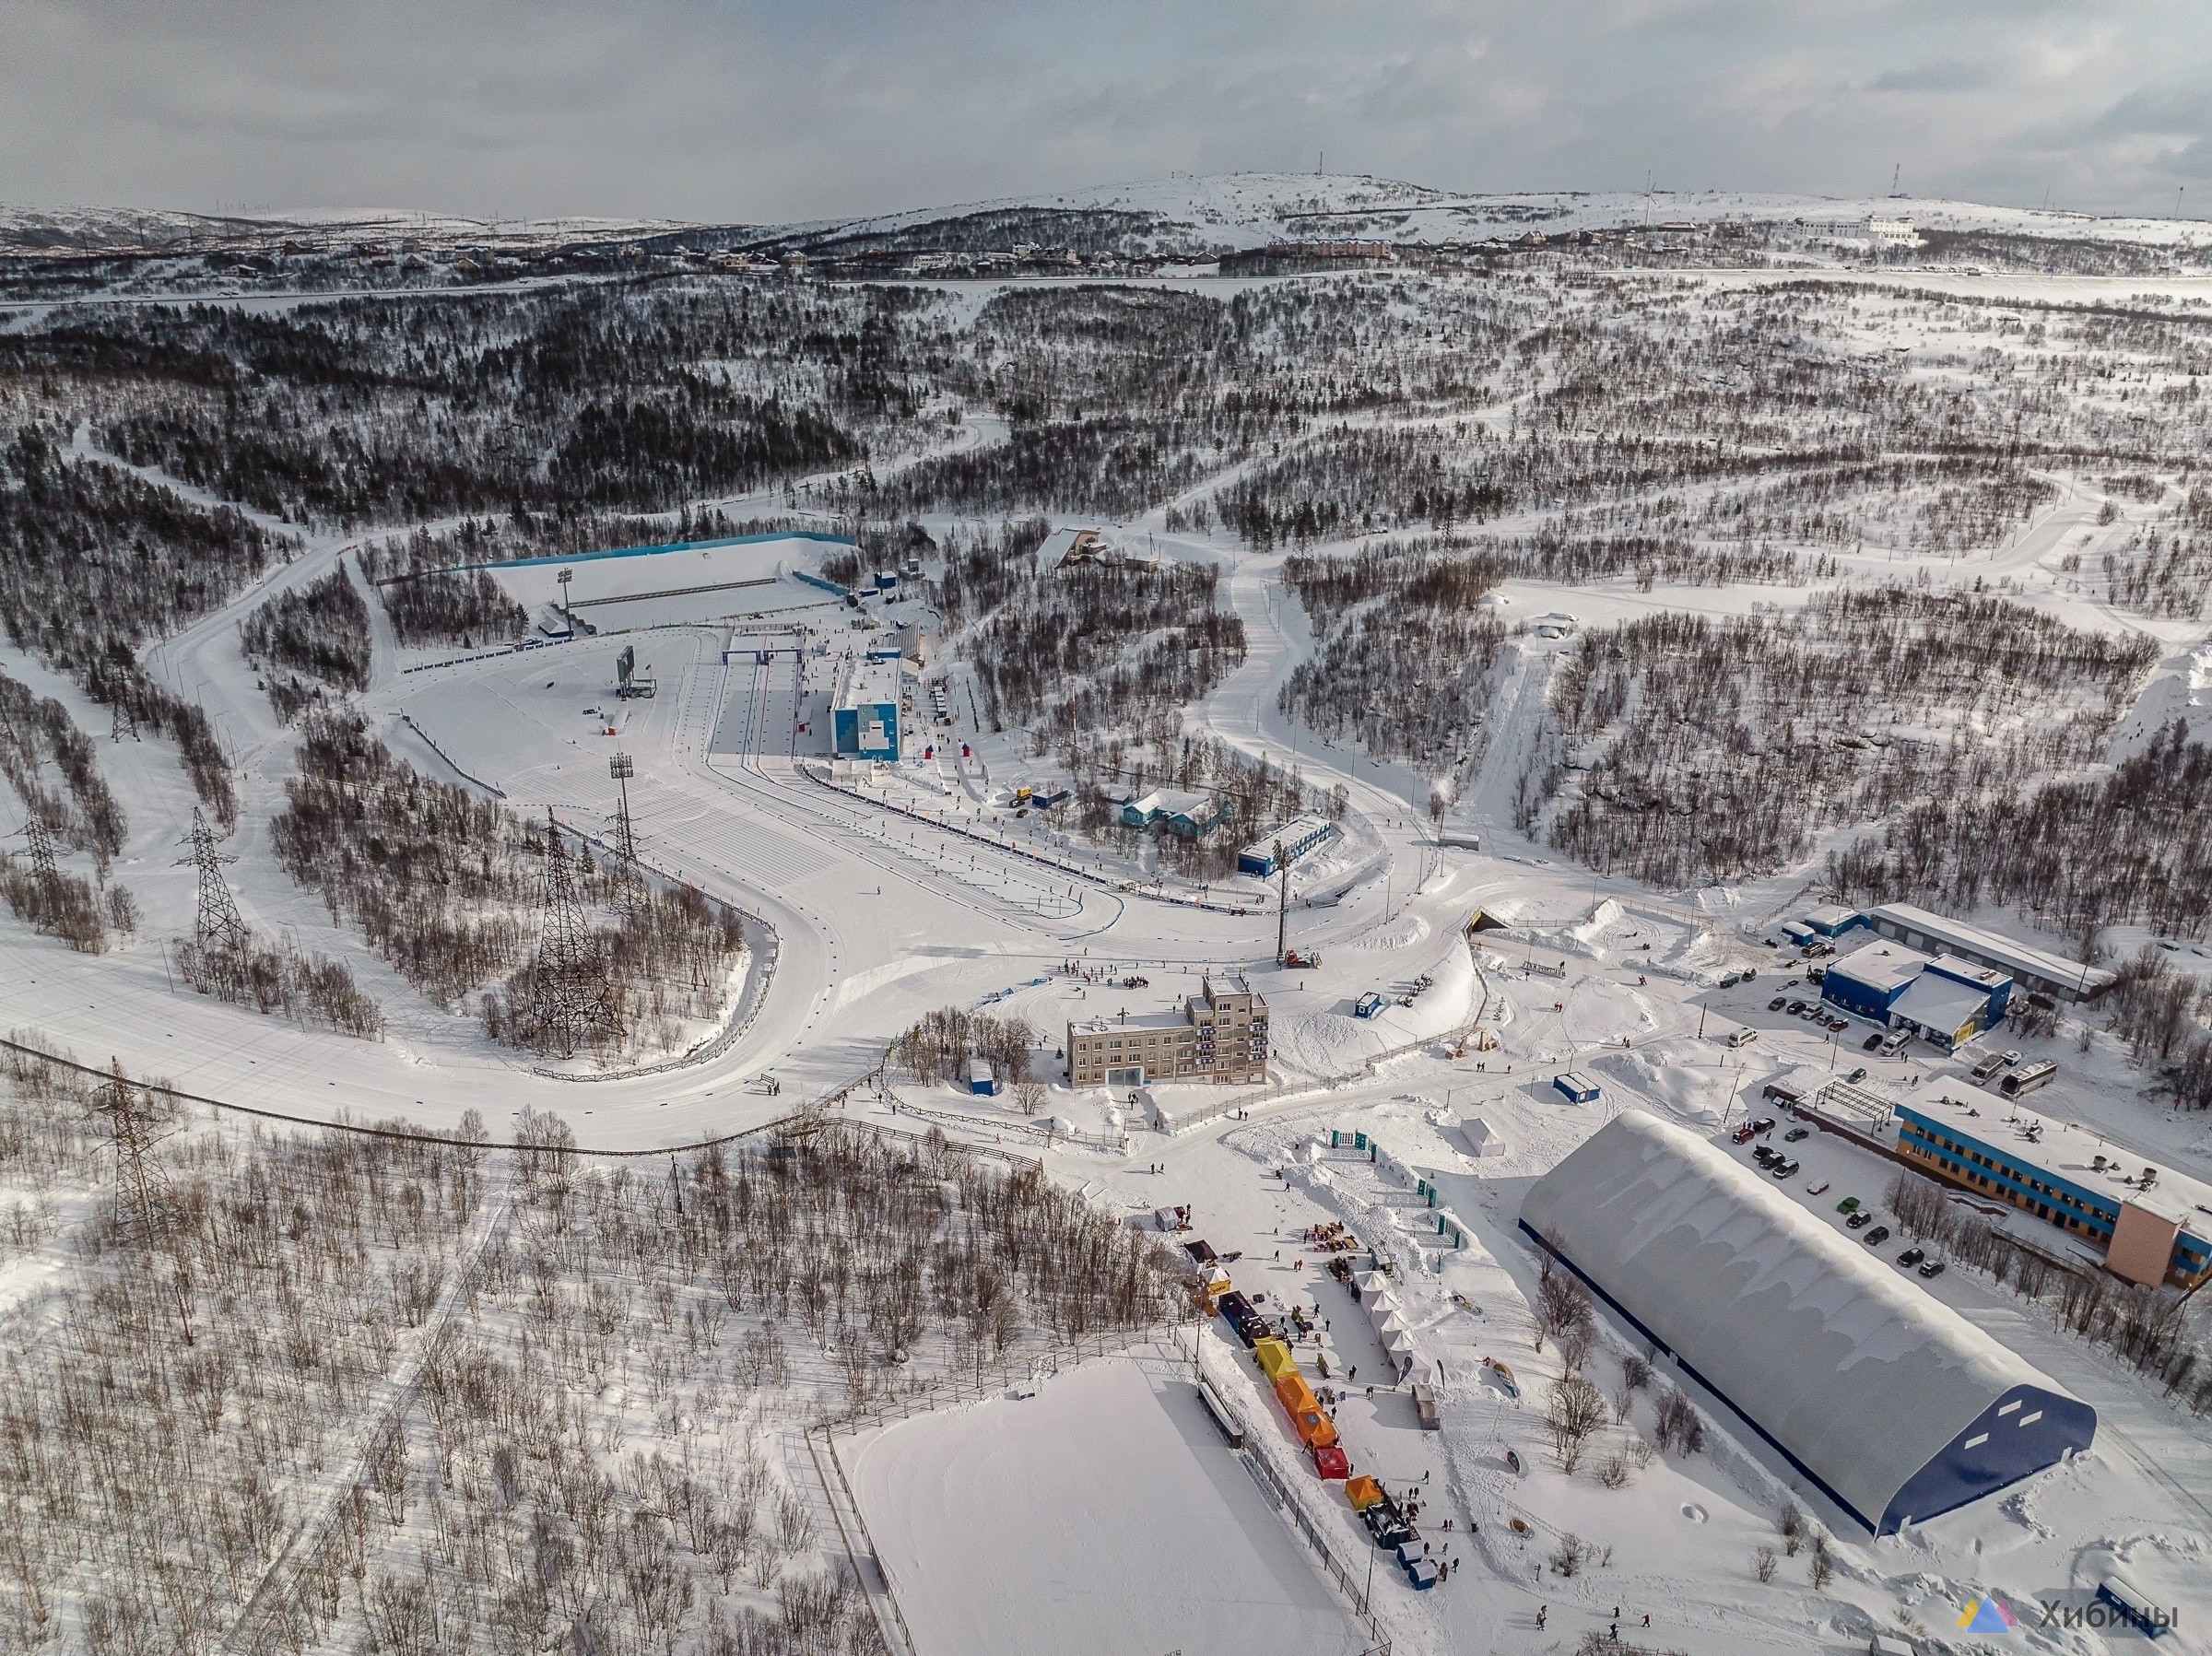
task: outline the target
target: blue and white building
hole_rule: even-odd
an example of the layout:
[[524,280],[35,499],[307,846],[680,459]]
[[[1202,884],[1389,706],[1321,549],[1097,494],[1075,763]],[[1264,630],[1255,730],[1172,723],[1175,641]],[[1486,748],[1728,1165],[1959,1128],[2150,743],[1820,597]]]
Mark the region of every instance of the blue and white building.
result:
[[1949,955],[1933,958],[1900,944],[1875,941],[1828,966],[1822,986],[1822,999],[1838,1009],[1891,1028],[1901,1028],[1947,1051],[2003,1020],[2014,987],[2011,979],[1994,969]]
[[902,668],[899,660],[879,661],[849,656],[840,676],[832,706],[832,751],[836,758],[891,761],[900,758]]
[[1239,872],[1265,879],[1279,872],[1274,851],[1279,841],[1287,862],[1294,863],[1338,832],[1335,824],[1320,816],[1305,815],[1297,817],[1254,840],[1239,853]]

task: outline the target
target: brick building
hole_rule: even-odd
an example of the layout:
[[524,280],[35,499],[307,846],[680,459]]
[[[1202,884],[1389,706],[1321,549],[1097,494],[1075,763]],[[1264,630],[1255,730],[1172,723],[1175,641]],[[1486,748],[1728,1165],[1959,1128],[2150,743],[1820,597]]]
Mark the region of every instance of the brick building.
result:
[[1218,981],[1204,980],[1200,995],[1188,998],[1182,1013],[1162,1013],[1068,1022],[1065,1045],[1070,1083],[1077,1086],[1137,1087],[1170,1080],[1210,1081],[1221,1085],[1247,1085],[1265,1082],[1269,1023],[1267,1004],[1241,977],[1232,975]]

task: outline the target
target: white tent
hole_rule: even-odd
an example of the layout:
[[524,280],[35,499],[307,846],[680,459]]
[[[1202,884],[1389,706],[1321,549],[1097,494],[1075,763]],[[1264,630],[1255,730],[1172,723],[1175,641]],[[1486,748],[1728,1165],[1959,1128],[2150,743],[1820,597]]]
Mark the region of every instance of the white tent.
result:
[[1638,1110],[1613,1120],[1529,1189],[1520,1227],[1581,1275],[1603,1299],[1860,1523],[1877,1535],[1942,1513],[2012,1484],[2091,1443],[2095,1412],[1831,1224],[1810,1213],[1704,1139]]
[[1460,1130],[1471,1154],[1480,1159],[1506,1155],[1506,1145],[1497,1131],[1479,1116],[1472,1116],[1462,1122]]

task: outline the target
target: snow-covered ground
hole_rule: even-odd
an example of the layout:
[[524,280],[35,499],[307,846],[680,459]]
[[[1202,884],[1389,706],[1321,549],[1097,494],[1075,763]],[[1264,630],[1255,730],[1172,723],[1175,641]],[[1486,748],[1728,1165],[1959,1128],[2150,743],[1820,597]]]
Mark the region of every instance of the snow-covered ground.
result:
[[[148,669],[206,708],[239,769],[244,807],[227,873],[254,928],[344,960],[392,1016],[383,1042],[355,1042],[197,998],[171,980],[161,940],[190,932],[194,880],[176,861],[194,802],[168,742],[108,744],[105,710],[15,649],[0,664],[91,732],[132,828],[114,872],[147,911],[140,941],[91,958],[12,923],[0,927],[8,1029],[212,1098],[317,1121],[406,1115],[434,1126],[551,1109],[593,1149],[650,1150],[745,1129],[850,1089],[849,1111],[1040,1156],[1054,1177],[1132,1218],[1182,1202],[1245,1291],[1315,1309],[1332,1374],[1357,1371],[1337,1415],[1355,1462],[1401,1488],[1426,1487],[1467,1568],[1418,1598],[1382,1567],[1377,1600],[1398,1650],[1568,1650],[1620,1609],[1623,1638],[1712,1652],[1859,1648],[1877,1626],[1947,1639],[1972,1594],[1997,1589],[2021,1611],[2028,1649],[2088,1653],[2092,1637],[2035,1628],[2040,1599],[2078,1603],[2114,1561],[2184,1619],[2165,1649],[2212,1650],[2206,1576],[2212,1435],[2148,1380],[1963,1266],[1919,1290],[2002,1340],[2100,1410],[2097,1450],[1999,1498],[1871,1544],[1837,1521],[1839,1581],[1816,1593],[1797,1558],[1764,1585],[1751,1565],[1785,1498],[1820,1509],[1782,1468],[1718,1423],[1706,1455],[1654,1458],[1618,1490],[1558,1469],[1538,1429],[1557,1353],[1532,1350],[1526,1312],[1535,1266],[1512,1229],[1521,1191],[1622,1108],[1641,1107],[1725,1141],[1767,1078],[1868,1068],[1877,1092],[1962,1080],[1960,1063],[1920,1047],[1884,1060],[1768,1004],[1808,991],[1764,930],[1805,899],[1818,860],[1733,887],[1659,894],[1579,868],[1514,829],[1513,795],[1570,640],[1509,640],[1481,762],[1434,834],[1427,775],[1324,740],[1280,712],[1277,694],[1316,642],[1277,555],[1165,529],[1164,511],[1122,530],[1218,564],[1247,653],[1185,723],[1348,796],[1345,836],[1299,870],[1287,935],[1319,969],[1278,969],[1270,891],[1249,880],[1194,895],[1007,810],[1010,788],[1047,769],[956,694],[946,755],[869,777],[828,774],[826,699],[841,654],[864,636],[825,593],[790,579],[809,558],[795,544],[573,565],[593,637],[513,652],[397,652],[381,628],[364,711],[409,762],[605,839],[618,801],[608,758],[635,760],[629,797],[645,857],[755,913],[773,941],[749,957],[736,1038],[663,1073],[592,1079],[546,1074],[488,1043],[468,1009],[432,1007],[278,871],[268,844],[292,746],[237,650],[237,623],[254,604],[337,566],[345,539],[323,534],[234,603],[148,652]],[[924,1654],[1007,1650],[1357,1650],[1353,1623],[1291,1529],[1215,1439],[1171,1361],[1134,1357],[1064,1371],[1030,1396],[917,1418],[849,1447],[871,1529]],[[1029,1019],[1049,1070],[1072,1018],[1175,1010],[1208,974],[1244,971],[1273,1010],[1271,1085],[1216,1098],[1239,1112],[1172,1135],[1113,1115],[1126,1101],[1054,1083],[1037,1116],[942,1088],[867,1086],[894,1036],[946,1005]],[[2080,575],[2130,532],[2104,493],[2076,479],[2001,546],[1963,558],[1870,544],[1836,554],[1841,575],[1987,586],[2077,626],[2152,638],[2161,661],[2112,746],[2122,756],[2174,717],[2202,734],[2212,701],[2212,647],[2202,621],[2145,618],[2094,594]],[[1382,182],[1253,177],[1072,194],[1053,203],[1156,211],[1239,246],[1297,232],[1307,213],[1369,216],[1412,240],[1616,224],[1643,212],[1642,197],[1450,197]],[[2034,304],[2201,290],[2194,280],[1882,272],[1845,346],[1971,379],[1974,338],[1905,314],[1879,287]],[[2202,1177],[2212,1177],[2205,1121],[2164,1108],[2107,1036],[2023,1044],[2063,1063],[2041,1107]],[[1334,1220],[1395,1262],[1410,1333],[1442,1397],[1441,1432],[1416,1427],[1372,1333],[1299,1237]],[[1585,628],[1668,611],[1726,618],[1793,596],[1770,587],[1641,585],[1630,576],[1566,589],[1507,581],[1503,614],[1569,613]],[[1878,1202],[1890,1168],[1865,1150],[1818,1133],[1790,1193],[1827,1219],[1846,1191]],[[1900,208],[1931,223],[2065,236],[2075,220],[1950,204],[1817,203],[1838,218]],[[1206,1361],[1257,1422],[1284,1428],[1243,1357],[1212,1329]],[[1813,210],[1802,198],[1667,197],[1660,215],[1696,220]],[[1347,1556],[1367,1556],[1339,1491],[1308,1481]],[[501,572],[534,612],[556,598],[552,565]],[[1571,1580],[1547,1567],[1568,1533],[1610,1552]],[[655,697],[616,700],[614,657],[632,645]],[[806,628],[799,652],[758,660],[753,628]],[[1644,1399],[1607,1428],[1603,1461],[1651,1424]],[[1417,1178],[1436,1186],[1467,1245],[1445,1247]],[[1600,1099],[1571,1106],[1550,1082],[1571,1067],[1599,1081]],[[1211,1088],[1157,1088],[1171,1117],[1205,1114]],[[1330,1129],[1370,1134],[1388,1160],[1323,1150]],[[1669,276],[1718,289],[1785,280],[1769,272]],[[1505,1155],[1471,1157],[1460,1123],[1479,1113]],[[1593,1363],[1608,1390],[1631,1345],[1617,1328]],[[2099,231],[2157,243],[2170,228],[2149,222]],[[1518,1399],[1486,1378],[1486,1356],[1519,1376]],[[1046,1119],[1126,1150],[1046,1134]],[[1465,934],[1478,910],[1508,929]]]
[[1178,1649],[1232,1656],[1350,1656],[1367,1647],[1361,1629],[1314,1568],[1265,1486],[1240,1462],[1206,1414],[1186,1361],[1165,1345],[1134,1356],[1097,1359],[994,1400],[895,1424],[843,1448],[869,1532],[922,1656],[1019,1656],[1044,1650],[1081,1656]]

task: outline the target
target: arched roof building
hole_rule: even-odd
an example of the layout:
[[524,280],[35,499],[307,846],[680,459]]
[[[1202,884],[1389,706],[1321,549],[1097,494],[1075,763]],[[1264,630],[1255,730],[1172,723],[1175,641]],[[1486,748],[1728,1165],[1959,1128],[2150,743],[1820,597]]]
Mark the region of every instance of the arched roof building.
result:
[[1531,1187],[1522,1207],[1520,1226],[1848,1514],[1878,1536],[2003,1489],[2091,1443],[2095,1411],[1859,1244],[1805,1209],[1703,1138],[1638,1110],[1611,1121]]

